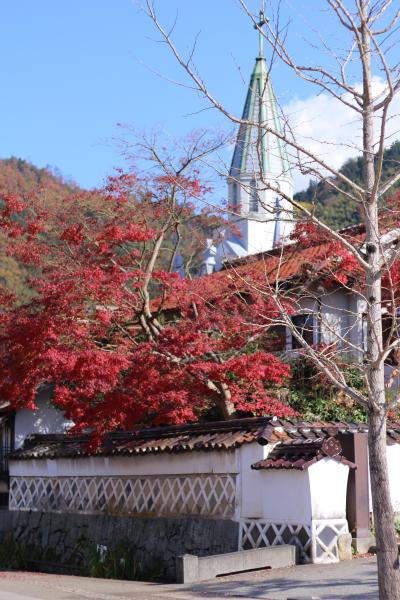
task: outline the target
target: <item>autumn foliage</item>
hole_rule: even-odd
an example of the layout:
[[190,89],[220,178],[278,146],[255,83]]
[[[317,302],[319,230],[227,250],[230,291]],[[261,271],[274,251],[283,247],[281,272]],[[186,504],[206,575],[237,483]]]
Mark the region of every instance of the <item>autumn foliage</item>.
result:
[[266,297],[254,293],[250,280],[245,283],[228,279],[223,291],[216,296],[212,278],[182,280],[173,271],[173,262],[178,252],[181,235],[179,228],[193,213],[193,203],[207,191],[193,168],[183,173],[157,173],[150,179],[120,172],[110,178],[102,191],[69,193],[61,203],[49,207],[40,195],[23,196],[2,194],[0,224],[5,255],[12,254],[29,273],[33,297],[21,304],[4,288],[1,299],[0,338],[1,365],[0,397],[14,408],[34,407],[37,390],[44,384],[53,386],[55,405],[63,409],[79,430],[91,427],[97,436],[110,429],[134,427],[138,425],[186,422],[208,417],[228,418],[233,415],[271,414],[283,416],[295,413],[279,399],[278,389],[289,375],[289,368],[276,356],[262,349],[266,326],[274,316],[274,308]]

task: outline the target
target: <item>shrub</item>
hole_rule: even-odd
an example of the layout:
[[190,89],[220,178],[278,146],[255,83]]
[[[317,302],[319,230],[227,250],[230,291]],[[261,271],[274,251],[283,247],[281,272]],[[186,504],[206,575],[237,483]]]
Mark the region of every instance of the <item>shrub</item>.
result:
[[138,579],[139,574],[137,564],[134,556],[135,552],[135,548],[128,540],[122,540],[113,547],[111,547],[95,544],[90,547],[89,554],[89,575],[93,577],[113,579],[133,580]]
[[[336,389],[322,374],[317,371],[312,363],[307,358],[297,358],[291,365],[291,378],[287,395],[287,402],[291,408],[299,412],[304,420],[311,420],[320,419],[326,421],[366,421],[366,413],[352,399]],[[363,381],[358,369],[349,364],[341,366],[346,374],[346,378],[350,385],[357,389],[362,389]]]

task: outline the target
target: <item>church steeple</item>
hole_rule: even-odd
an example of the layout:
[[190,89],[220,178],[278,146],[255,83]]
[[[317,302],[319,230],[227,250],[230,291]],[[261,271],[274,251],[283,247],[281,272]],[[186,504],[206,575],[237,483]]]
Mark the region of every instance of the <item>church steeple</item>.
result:
[[[280,136],[283,130],[278,104],[272,86],[269,69],[264,53],[264,36],[261,29],[268,23],[263,8],[260,13],[260,20],[255,26],[259,33],[259,51],[250,80],[242,116],[242,123],[239,128],[228,178],[228,203],[230,210],[231,231],[227,227],[224,240],[218,244],[215,259],[215,269],[220,269],[224,261],[269,250],[278,245],[289,235],[294,226],[292,206],[289,200],[293,194],[293,185],[286,145]],[[278,134],[270,133],[269,128]]]
[[250,81],[242,116],[242,120],[249,122],[241,125],[238,133],[230,171],[230,177],[235,178],[257,175],[261,179],[261,175],[276,178],[282,176],[291,177],[289,163],[285,143],[278,137],[265,130],[269,126],[281,135],[282,129],[278,106],[272,86],[269,72],[264,54],[264,36],[261,28],[268,24],[263,3],[258,22],[254,27],[259,31],[259,51]]
[[230,170],[230,177],[237,178],[260,174],[278,177],[283,176],[291,178],[289,163],[285,143],[279,138],[262,128],[268,126],[282,134],[281,121],[275,96],[269,75],[265,58],[260,55],[256,59],[255,67],[252,73],[241,120],[251,123],[240,125]]

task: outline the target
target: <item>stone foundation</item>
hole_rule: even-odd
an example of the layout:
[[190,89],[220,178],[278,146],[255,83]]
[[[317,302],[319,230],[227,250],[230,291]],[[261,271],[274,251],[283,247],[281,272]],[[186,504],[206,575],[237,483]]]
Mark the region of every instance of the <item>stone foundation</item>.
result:
[[34,511],[0,511],[0,544],[14,544],[19,547],[29,549],[30,559],[38,564],[47,562],[59,567],[60,572],[88,572],[91,554],[95,548],[102,547],[113,548],[124,540],[133,550],[138,576],[148,579],[175,580],[175,556],[186,554],[202,556],[238,551],[239,524],[229,520],[194,517],[163,517],[153,518],[104,515],[47,513]]

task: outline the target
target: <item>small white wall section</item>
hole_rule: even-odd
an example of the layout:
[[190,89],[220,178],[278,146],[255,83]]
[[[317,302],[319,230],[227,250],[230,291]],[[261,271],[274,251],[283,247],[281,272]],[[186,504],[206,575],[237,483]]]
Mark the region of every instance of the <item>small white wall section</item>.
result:
[[349,324],[348,320],[349,314],[349,294],[345,293],[343,290],[339,289],[326,294],[320,298],[321,324],[321,343],[326,344],[334,343],[340,336],[345,337],[348,332]]
[[[244,511],[242,513],[243,518],[258,517],[272,522],[309,523],[315,519],[346,519],[346,496],[349,467],[329,458],[325,458],[312,465],[306,470],[285,469],[277,470],[256,471],[258,478],[258,487],[261,491],[262,506],[260,514],[252,515]],[[247,492],[248,496],[253,496]]]
[[251,465],[265,458],[271,450],[271,445],[262,446],[257,443],[252,443],[241,446],[239,457],[239,464],[240,480],[237,481],[241,492],[237,494],[238,503],[237,510],[237,517],[262,518],[263,514],[263,504],[266,496],[269,492],[265,489],[263,477],[260,477],[260,471],[251,469]]
[[[346,496],[349,467],[327,457],[315,463],[305,470],[287,469],[273,469],[257,471],[259,479],[258,485],[262,492],[262,508],[261,515],[256,517],[242,513],[240,524],[240,535],[239,548],[246,549],[285,543],[295,544],[299,548],[301,561],[318,563],[339,561],[338,540],[339,536],[348,532],[348,524],[346,518]],[[251,497],[252,490],[244,490]]]
[[[400,479],[399,475],[400,457],[400,444],[391,444],[387,446],[387,457],[389,480],[391,499],[394,512],[400,514]],[[373,511],[372,494],[370,478],[370,473],[368,477],[369,499],[369,510],[372,515]]]
[[349,339],[356,347],[360,349],[359,352],[353,352],[353,355],[357,355],[357,360],[362,360],[364,352],[363,344],[364,340],[363,326],[363,315],[366,310],[366,301],[357,293],[351,293],[349,301],[349,326],[350,324],[349,333]]
[[72,421],[65,419],[63,412],[53,407],[47,397],[42,397],[36,400],[37,408],[33,410],[27,409],[18,410],[15,417],[15,447],[18,448],[22,446],[27,435],[36,434],[64,433],[73,425]]
[[312,518],[315,519],[346,519],[346,501],[347,483],[349,471],[348,466],[327,457],[314,464],[308,469],[308,473],[310,489]]
[[309,480],[307,471],[301,471],[292,469],[288,470],[272,470],[259,471],[260,484],[263,490],[263,502],[261,518],[272,523],[310,523],[312,518],[311,509],[311,501]]

